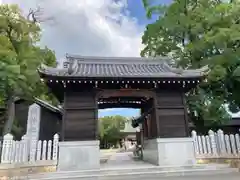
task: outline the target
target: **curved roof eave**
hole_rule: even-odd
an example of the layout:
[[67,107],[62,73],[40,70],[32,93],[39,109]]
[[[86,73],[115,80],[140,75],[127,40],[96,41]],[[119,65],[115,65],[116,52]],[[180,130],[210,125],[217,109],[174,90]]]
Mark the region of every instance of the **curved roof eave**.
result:
[[67,56],[67,58],[72,60],[68,60],[68,68],[55,68],[46,66],[42,64],[38,71],[41,77],[69,78],[123,78],[200,78],[204,76],[208,71],[208,66],[205,66],[199,69],[188,69],[186,70],[178,68],[174,68],[169,65],[166,61],[166,57],[159,58],[159,61],[155,58],[135,58],[129,57],[121,58],[117,57],[113,58],[107,57],[95,57],[73,56]]
[[66,78],[72,79],[70,78],[79,79],[86,79],[109,78],[153,78],[157,79],[158,78],[177,78],[181,79],[188,78],[201,78],[207,75],[207,66],[200,69],[192,70],[184,70],[180,73],[168,72],[163,72],[152,74],[147,73],[143,74],[120,74],[117,76],[112,76],[107,74],[103,75],[99,74],[91,75],[86,75],[70,74],[64,69],[59,69],[59,71],[56,67],[55,69],[51,68],[47,68],[43,70],[38,69],[38,74],[39,72],[40,77],[45,78],[43,77],[61,78],[65,79]]

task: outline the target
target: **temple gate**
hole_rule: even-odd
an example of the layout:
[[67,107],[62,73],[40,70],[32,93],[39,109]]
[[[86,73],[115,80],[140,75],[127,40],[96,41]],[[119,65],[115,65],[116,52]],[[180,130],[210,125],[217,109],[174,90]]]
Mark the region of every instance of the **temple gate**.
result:
[[[106,108],[125,107],[137,108],[141,109],[141,116],[133,121],[132,124],[135,128],[141,124],[142,130],[144,134],[143,155],[143,159],[154,164],[162,166],[170,165],[177,166],[186,165],[195,163],[193,147],[193,142],[188,133],[188,124],[187,113],[185,103],[185,93],[196,86],[204,78],[204,74],[207,68],[192,70],[183,70],[170,67],[167,63],[169,59],[160,57],[155,59],[145,58],[125,58],[95,57],[73,56],[67,55],[63,70],[44,66],[39,69],[39,73],[42,79],[47,85],[55,96],[63,103],[64,113],[62,127],[60,147],[59,170],[75,170],[99,168],[99,143],[97,139],[98,131],[98,109]],[[182,157],[178,158],[179,153]]]

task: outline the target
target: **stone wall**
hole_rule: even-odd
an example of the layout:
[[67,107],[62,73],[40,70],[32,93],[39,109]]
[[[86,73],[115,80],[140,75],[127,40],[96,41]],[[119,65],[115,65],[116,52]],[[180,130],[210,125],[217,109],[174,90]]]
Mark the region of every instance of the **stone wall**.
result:
[[158,139],[144,140],[143,159],[143,160],[156,165],[161,166],[192,166],[196,164],[196,160],[194,150],[193,138],[156,138]]

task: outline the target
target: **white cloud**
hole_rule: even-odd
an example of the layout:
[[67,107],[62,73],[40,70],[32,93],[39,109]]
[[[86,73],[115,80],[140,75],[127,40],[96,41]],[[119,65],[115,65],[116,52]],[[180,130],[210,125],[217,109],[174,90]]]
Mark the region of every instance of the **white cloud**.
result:
[[[127,1],[125,0],[102,0],[0,0],[4,3],[14,3],[20,6],[24,13],[28,13],[30,8],[34,9],[39,5],[43,10],[43,17],[54,17],[54,21],[48,21],[42,24],[41,24],[43,31],[41,42],[42,46],[47,46],[56,52],[59,61],[62,61],[66,53],[93,56],[139,56],[142,48],[141,39],[143,27],[139,26],[134,18],[130,17],[128,11],[126,11],[127,5]],[[99,111],[102,113],[115,111],[113,109],[107,109]]]
[[114,108],[109,108],[107,109],[101,109],[98,111],[103,112],[109,112],[117,110]]
[[44,17],[54,16],[54,21],[49,21],[42,24],[43,32],[41,41],[41,45],[45,45],[54,50],[59,58],[63,57],[66,53],[95,56],[139,56],[142,47],[141,43],[142,29],[137,23],[135,19],[129,16],[126,10],[127,5],[126,0],[118,0],[117,2],[114,0],[3,0],[4,3],[17,3],[27,14],[29,8],[33,8],[39,5],[43,8]]

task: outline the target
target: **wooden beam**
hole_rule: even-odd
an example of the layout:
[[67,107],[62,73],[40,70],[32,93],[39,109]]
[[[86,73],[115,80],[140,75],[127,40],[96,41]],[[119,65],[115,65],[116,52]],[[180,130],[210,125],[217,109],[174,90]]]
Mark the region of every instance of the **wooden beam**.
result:
[[106,89],[102,90],[99,90],[98,94],[97,95],[98,98],[103,98],[120,97],[142,97],[148,99],[154,96],[154,95],[153,91],[147,90],[130,89],[123,90],[117,89],[110,90]]

